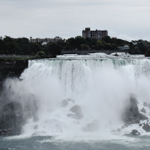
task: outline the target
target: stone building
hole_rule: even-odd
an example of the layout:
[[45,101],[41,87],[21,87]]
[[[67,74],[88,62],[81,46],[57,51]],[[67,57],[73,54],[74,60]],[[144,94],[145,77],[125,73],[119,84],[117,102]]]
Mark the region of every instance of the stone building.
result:
[[94,30],[90,30],[90,28],[84,28],[86,29],[82,31],[82,37],[87,38],[87,37],[93,39],[101,40],[103,37],[108,36],[108,31],[106,30],[96,30],[98,29]]
[[56,38],[38,38],[32,39],[34,38],[30,37],[30,42],[37,43],[41,43],[46,42],[44,43],[54,42],[58,42],[58,41],[63,39],[58,36],[54,37]]

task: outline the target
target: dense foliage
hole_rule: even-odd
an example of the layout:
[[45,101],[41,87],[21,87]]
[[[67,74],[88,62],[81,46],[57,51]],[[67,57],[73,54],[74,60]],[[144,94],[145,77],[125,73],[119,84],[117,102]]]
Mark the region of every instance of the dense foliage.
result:
[[84,38],[80,36],[78,36],[74,38],[72,37],[68,39],[64,40],[60,40],[54,43],[51,42],[47,44],[42,46],[42,43],[36,43],[31,42],[26,38],[17,38],[17,39],[9,37],[10,36],[5,36],[5,37],[2,41],[0,38],[0,54],[7,54],[26,55],[30,55],[43,57],[48,56],[55,56],[61,54],[61,50],[67,51],[80,50],[106,50],[117,50],[119,46],[129,45],[130,47],[129,53],[132,54],[145,54],[146,56],[150,56],[150,42],[142,40],[134,41],[129,42],[121,39],[116,38],[112,38],[108,36],[104,38],[101,40],[92,39],[88,38]]

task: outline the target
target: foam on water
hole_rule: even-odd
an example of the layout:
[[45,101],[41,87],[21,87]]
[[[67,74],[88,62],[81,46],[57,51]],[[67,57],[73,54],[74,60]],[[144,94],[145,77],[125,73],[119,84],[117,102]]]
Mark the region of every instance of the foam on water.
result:
[[[146,101],[150,101],[150,95],[149,91],[150,87],[150,80],[149,76],[150,70],[150,61],[147,59],[125,59],[119,58],[115,59],[105,58],[103,56],[99,57],[100,56],[95,54],[87,56],[60,56],[56,59],[51,59],[29,60],[29,67],[24,71],[20,77],[21,81],[17,79],[8,79],[5,83],[5,87],[12,100],[20,102],[23,107],[24,117],[26,121],[22,129],[22,136],[52,136],[63,139],[75,139],[73,138],[82,139],[107,139],[115,137],[113,134],[119,134],[111,131],[116,129],[123,124],[121,118],[122,112],[131,93],[135,94],[140,102]],[[75,105],[81,106],[83,118],[79,119],[75,119],[71,117],[68,117],[68,114],[74,114],[69,109]],[[61,107],[61,104],[64,99],[71,99],[66,107]],[[122,134],[129,132],[131,132],[131,128],[127,128]]]

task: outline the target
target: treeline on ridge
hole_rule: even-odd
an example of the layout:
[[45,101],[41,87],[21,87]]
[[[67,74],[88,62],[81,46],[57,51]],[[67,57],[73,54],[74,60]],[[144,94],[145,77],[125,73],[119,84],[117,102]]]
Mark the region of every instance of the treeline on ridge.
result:
[[29,39],[25,38],[12,38],[8,36],[5,36],[2,41],[0,38],[0,54],[4,54],[9,55],[7,54],[24,55],[34,55],[32,56],[38,55],[42,57],[49,56],[55,56],[61,54],[61,50],[68,51],[81,50],[79,51],[88,50],[117,50],[119,46],[123,46],[126,45],[130,46],[129,54],[143,54],[147,56],[150,56],[150,42],[142,40],[132,41],[131,42],[124,40],[116,38],[112,38],[108,36],[103,38],[102,40],[91,39],[89,38],[84,38],[80,36],[78,36],[74,38],[73,37],[66,39],[60,40],[56,42],[50,42],[44,45],[42,45],[42,42],[38,43],[39,42],[30,42]]

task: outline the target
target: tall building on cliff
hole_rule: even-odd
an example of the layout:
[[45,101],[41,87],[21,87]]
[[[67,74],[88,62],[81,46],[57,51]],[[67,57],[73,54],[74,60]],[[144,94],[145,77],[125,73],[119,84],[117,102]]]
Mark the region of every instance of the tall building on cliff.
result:
[[89,29],[91,28],[84,28],[86,29],[82,31],[82,37],[87,38],[87,37],[93,39],[101,40],[103,37],[108,36],[108,31],[106,30],[97,30],[97,29],[92,31],[92,30]]

